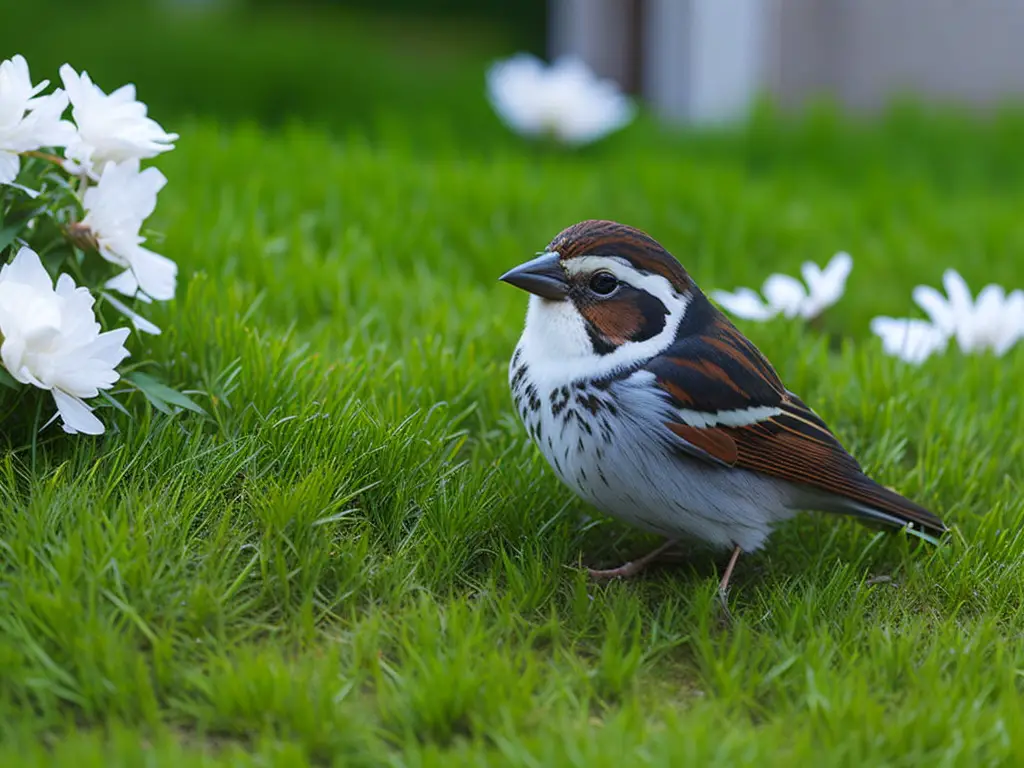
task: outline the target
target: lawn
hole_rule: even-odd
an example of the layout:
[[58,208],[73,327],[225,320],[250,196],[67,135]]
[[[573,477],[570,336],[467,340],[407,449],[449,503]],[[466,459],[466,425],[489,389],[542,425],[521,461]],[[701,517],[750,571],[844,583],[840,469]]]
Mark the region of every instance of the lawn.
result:
[[[8,434],[0,460],[0,765],[578,765],[981,765],[1024,761],[1022,498],[1024,345],[1002,359],[949,352],[917,369],[885,357],[867,327],[872,316],[912,314],[909,291],[955,265],[976,291],[988,281],[1024,288],[1022,119],[1011,117],[977,128],[955,118],[902,115],[871,129],[815,118],[789,128],[766,116],[735,136],[666,135],[646,119],[608,143],[577,154],[520,146],[492,126],[493,141],[462,149],[450,138],[425,146],[415,123],[391,126],[385,138],[299,127],[270,131],[209,121],[163,122],[183,139],[159,164],[170,180],[152,223],[183,270],[177,300],[148,312],[165,334],[133,339],[134,358],[164,361],[163,374],[209,413],[164,415],[128,398],[130,417],[105,408],[103,438],[67,437],[51,427],[33,451],[22,434]],[[558,483],[516,421],[506,383],[506,365],[521,328],[526,298],[496,277],[543,247],[564,226],[587,217],[611,217],[647,230],[680,258],[705,290],[751,284],[845,248],[855,258],[846,296],[815,330],[790,321],[740,325],[774,362],[788,385],[820,412],[873,475],[940,513],[955,530],[940,549],[881,534],[848,520],[804,515],[781,527],[762,553],[741,559],[733,583],[731,625],[722,625],[715,605],[719,557],[698,549],[629,583],[590,584],[579,565],[612,565],[651,546],[651,539],[595,514]]]

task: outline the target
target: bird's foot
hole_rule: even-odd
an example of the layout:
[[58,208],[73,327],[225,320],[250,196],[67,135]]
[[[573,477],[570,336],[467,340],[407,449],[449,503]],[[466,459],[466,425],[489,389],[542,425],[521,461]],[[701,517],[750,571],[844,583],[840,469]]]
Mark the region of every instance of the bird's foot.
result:
[[610,569],[588,569],[588,574],[591,579],[598,580],[607,580],[617,578],[630,578],[637,575],[653,562],[662,554],[676,544],[676,540],[672,539],[667,541],[643,557],[626,563],[621,566]]
[[720,621],[722,625],[726,627],[732,625],[733,619],[728,603],[728,589],[720,587],[717,593],[720,612]]
[[646,567],[646,563],[642,560],[628,562],[619,567],[608,569],[587,569],[589,577],[594,580],[608,580],[618,578],[630,578],[638,574]]
[[740,547],[736,546],[733,550],[729,561],[719,585],[717,593],[720,606],[722,613],[722,620],[724,624],[729,625],[732,623],[732,616],[728,604],[728,590],[732,574],[741,551]]

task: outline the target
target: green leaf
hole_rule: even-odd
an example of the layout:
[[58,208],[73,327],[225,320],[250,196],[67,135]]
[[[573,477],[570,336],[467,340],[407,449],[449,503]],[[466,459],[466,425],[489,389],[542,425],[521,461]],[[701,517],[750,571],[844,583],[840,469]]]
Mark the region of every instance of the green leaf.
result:
[[138,372],[133,372],[123,377],[138,388],[152,405],[160,411],[167,414],[173,413],[169,406],[173,405],[203,415],[207,415],[205,410],[185,395],[146,374]]
[[35,217],[45,214],[47,210],[45,206],[39,206],[29,209],[22,209],[17,211],[18,217],[9,223],[5,220],[0,228],[0,252],[11,244],[28,223]]
[[2,367],[0,367],[0,385],[17,390],[22,386],[17,381],[13,379],[7,371]]
[[100,389],[99,393],[100,397],[117,410],[130,418],[131,418],[131,414],[125,407],[106,391]]
[[17,221],[0,229],[0,251],[2,251],[14,241],[18,234],[24,227],[27,221]]

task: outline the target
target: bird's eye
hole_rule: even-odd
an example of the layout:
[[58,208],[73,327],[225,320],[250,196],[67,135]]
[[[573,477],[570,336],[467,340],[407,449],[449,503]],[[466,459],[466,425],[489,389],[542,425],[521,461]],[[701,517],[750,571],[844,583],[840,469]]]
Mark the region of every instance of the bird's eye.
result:
[[618,280],[610,272],[603,271],[595,273],[590,279],[589,287],[592,292],[599,295],[606,296],[612,294],[618,286]]

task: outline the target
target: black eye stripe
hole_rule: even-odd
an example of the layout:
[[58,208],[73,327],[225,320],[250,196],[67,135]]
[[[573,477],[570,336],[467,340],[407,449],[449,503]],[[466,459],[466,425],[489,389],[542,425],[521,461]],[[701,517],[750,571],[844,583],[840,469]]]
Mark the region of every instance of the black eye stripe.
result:
[[586,322],[586,331],[596,354],[603,356],[614,352],[617,347],[606,340],[604,336],[594,327],[592,323]]
[[634,337],[633,341],[643,341],[658,335],[665,327],[668,310],[663,302],[651,294],[637,290],[636,303],[643,317],[643,324]]

